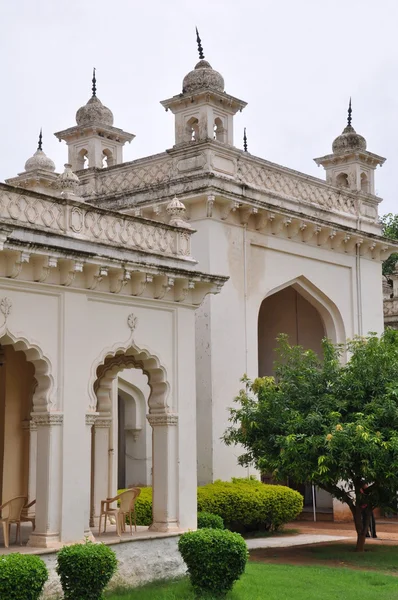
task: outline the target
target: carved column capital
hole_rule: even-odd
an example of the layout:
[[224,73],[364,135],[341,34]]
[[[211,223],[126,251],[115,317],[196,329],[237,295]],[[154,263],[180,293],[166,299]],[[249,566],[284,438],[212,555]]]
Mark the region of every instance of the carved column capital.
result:
[[63,423],[63,417],[64,417],[63,413],[32,413],[32,421],[33,425],[40,426],[61,426]]
[[161,426],[176,426],[178,423],[178,415],[176,414],[164,413],[166,414],[148,414],[147,417],[148,421],[152,427]]

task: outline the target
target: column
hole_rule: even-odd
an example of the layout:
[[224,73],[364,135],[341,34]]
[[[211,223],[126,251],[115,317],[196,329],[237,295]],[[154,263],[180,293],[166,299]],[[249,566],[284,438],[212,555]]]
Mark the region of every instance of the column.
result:
[[92,499],[92,454],[92,435],[93,427],[98,413],[87,413],[85,416],[85,434],[86,438],[85,443],[85,461],[87,466],[86,471],[85,483],[86,487],[86,496],[84,522],[84,537],[93,540],[93,536],[90,527],[94,525],[93,518],[92,520],[93,514],[91,503]]
[[31,533],[28,544],[29,546],[50,548],[58,547],[60,538],[61,494],[62,470],[62,451],[63,413],[32,413],[32,419],[37,428],[37,462],[36,485],[36,526],[35,531]]
[[[28,484],[28,499],[29,503],[36,499],[36,488],[37,466],[37,425],[32,419],[29,423],[29,461]],[[29,516],[35,515],[36,511],[36,505],[33,505],[28,511]]]
[[108,483],[109,471],[109,439],[110,429],[112,422],[110,417],[105,418],[100,416],[96,418],[94,426],[94,471],[93,494],[93,504],[94,512],[93,517],[98,519],[100,512],[100,506],[101,500],[109,498],[109,487]]
[[153,429],[152,442],[153,490],[153,522],[150,529],[154,531],[164,532],[177,531],[178,527],[178,447],[177,443],[178,427],[178,414],[151,414],[146,417]]

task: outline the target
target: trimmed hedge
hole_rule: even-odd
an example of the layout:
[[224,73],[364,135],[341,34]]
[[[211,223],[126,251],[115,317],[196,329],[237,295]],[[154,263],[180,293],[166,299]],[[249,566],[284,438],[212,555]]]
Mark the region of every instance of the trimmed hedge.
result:
[[57,566],[56,570],[60,578],[65,600],[99,600],[103,598],[103,592],[117,568],[117,560],[114,551],[104,544],[98,544],[87,541],[83,544],[75,544],[63,547],[59,552],[57,558]]
[[197,523],[198,529],[206,528],[215,529],[224,529],[224,524],[223,519],[219,516],[211,513],[205,512],[197,512]]
[[218,481],[204,486],[198,489],[198,510],[209,512],[221,516],[226,527],[234,531],[246,532],[260,529],[271,530],[276,530],[286,523],[295,519],[302,512],[303,498],[301,494],[285,486],[277,485],[268,485],[252,480],[247,481],[235,480],[235,482],[226,482]]
[[48,574],[46,566],[44,562],[40,557],[33,555],[23,555],[19,553],[12,553],[14,554],[0,556],[0,598],[6,600],[37,600],[40,598],[44,585],[48,578]]
[[192,586],[199,597],[210,594],[212,598],[217,597],[223,598],[232,588],[234,584],[244,572],[248,556],[248,551],[245,541],[239,534],[224,530],[207,528],[183,534],[180,538],[178,548],[187,566]]
[[[301,494],[285,486],[264,484],[255,479],[234,478],[231,482],[218,481],[198,488],[198,513],[205,512],[222,517],[225,527],[238,532],[254,531],[259,529],[276,530],[286,523],[295,520],[302,510],[303,504],[303,498]],[[141,493],[136,502],[137,524],[148,526],[152,523],[152,487],[141,488]]]

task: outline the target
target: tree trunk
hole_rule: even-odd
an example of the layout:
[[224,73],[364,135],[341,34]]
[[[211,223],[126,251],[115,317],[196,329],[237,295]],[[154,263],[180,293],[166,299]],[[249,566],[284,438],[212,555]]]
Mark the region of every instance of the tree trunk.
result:
[[362,510],[360,506],[355,506],[352,510],[357,536],[356,552],[363,552],[364,550],[366,539],[366,532],[368,531],[370,519],[370,515],[369,511],[366,511],[366,518],[365,523],[363,523],[362,516]]

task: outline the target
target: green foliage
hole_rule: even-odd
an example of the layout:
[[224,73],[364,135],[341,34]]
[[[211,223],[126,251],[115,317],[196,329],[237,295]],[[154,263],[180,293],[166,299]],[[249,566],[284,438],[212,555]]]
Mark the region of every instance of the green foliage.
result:
[[187,566],[192,586],[199,596],[210,594],[214,597],[224,597],[244,572],[248,554],[246,543],[239,534],[224,530],[214,529],[199,529],[198,531],[185,533],[180,537],[178,548]]
[[57,561],[57,572],[60,578],[65,600],[99,600],[103,598],[103,592],[117,568],[117,561],[115,553],[107,546],[103,544],[98,544],[87,541],[85,544],[77,544],[63,547],[58,554]]
[[[231,409],[232,426],[226,432],[224,438],[227,444],[241,444],[246,452],[238,458],[241,465],[254,464],[262,471],[271,472],[276,479],[284,480],[289,476],[299,483],[312,482],[348,504],[353,513],[358,534],[362,527],[360,518],[361,506],[366,504],[368,513],[372,508],[394,506],[398,487],[398,331],[387,329],[380,339],[374,334],[347,342],[346,346],[336,346],[324,339],[323,346],[324,360],[320,360],[313,352],[289,345],[286,336],[279,337],[279,361],[276,365],[276,377],[266,377],[253,381],[245,380],[246,387],[236,399],[238,407]],[[340,359],[347,350],[351,357],[348,363],[341,364]],[[366,493],[362,492],[364,482],[369,483]]]
[[224,524],[223,520],[220,516],[207,512],[202,511],[197,513],[197,521],[198,529],[206,528],[217,529],[224,529]]
[[286,523],[295,519],[302,510],[303,498],[299,493],[285,486],[275,485],[266,485],[257,480],[235,479],[235,482],[226,482],[218,481],[198,488],[198,510],[218,515],[222,518],[227,528],[242,533],[259,529],[276,530]]
[[[382,216],[380,219],[382,226],[382,232],[385,237],[395,240],[398,240],[398,215],[394,215],[391,213]],[[398,261],[398,253],[394,253],[383,262],[383,275],[387,276],[393,274],[395,270],[395,267]]]
[[0,556],[0,598],[10,600],[37,600],[40,598],[44,585],[48,578],[48,574],[46,566],[44,562],[40,557],[33,555],[23,555],[18,553]]

